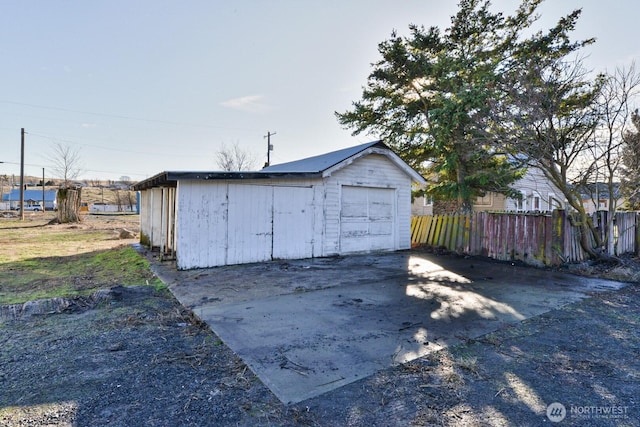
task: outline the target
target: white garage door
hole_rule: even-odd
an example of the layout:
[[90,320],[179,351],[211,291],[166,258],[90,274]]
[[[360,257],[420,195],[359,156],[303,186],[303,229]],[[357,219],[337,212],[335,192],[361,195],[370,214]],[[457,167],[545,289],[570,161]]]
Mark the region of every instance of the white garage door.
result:
[[343,186],[341,194],[340,235],[340,253],[358,252],[378,250],[396,250],[395,237],[395,189],[365,187]]

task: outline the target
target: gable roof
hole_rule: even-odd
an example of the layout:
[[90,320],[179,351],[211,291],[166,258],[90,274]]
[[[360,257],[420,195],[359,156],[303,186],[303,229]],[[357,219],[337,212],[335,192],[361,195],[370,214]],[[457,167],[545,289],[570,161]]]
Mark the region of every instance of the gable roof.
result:
[[381,141],[375,141],[331,152],[324,154],[290,162],[269,166],[262,169],[263,172],[278,172],[301,173],[320,173],[361,152],[371,147],[376,147],[386,149],[390,149]]
[[246,171],[231,172],[227,171],[195,172],[186,172],[166,171],[139,182],[132,187],[136,190],[141,190],[157,186],[175,186],[178,180],[217,180],[293,178],[323,178],[340,169],[349,165],[359,158],[371,154],[381,154],[388,158],[415,181],[421,183],[425,182],[424,178],[401,159],[382,141],[378,140],[364,144],[319,155],[299,160],[266,167],[259,171],[250,172]]
[[[599,198],[600,199],[610,199],[609,185],[605,182],[598,182],[594,183],[589,183],[576,186],[581,195],[583,199]],[[612,186],[614,198],[619,199],[622,197],[620,190],[621,183],[615,181]]]
[[386,145],[380,140],[352,147],[300,160],[267,167],[261,171],[271,173],[275,172],[282,173],[307,173],[320,174],[324,177],[330,176],[332,173],[349,165],[359,158],[369,154],[380,154],[385,156],[391,160],[395,165],[401,169],[415,181],[423,184],[425,182],[424,178],[409,166]]

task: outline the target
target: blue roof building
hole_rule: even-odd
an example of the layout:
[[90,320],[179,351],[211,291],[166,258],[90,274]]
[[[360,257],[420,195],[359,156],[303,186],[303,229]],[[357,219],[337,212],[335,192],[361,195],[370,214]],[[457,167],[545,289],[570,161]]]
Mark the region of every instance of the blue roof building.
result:
[[[28,189],[24,191],[24,199],[25,203],[31,202],[35,204],[43,204],[43,193],[42,189]],[[9,193],[2,194],[2,202],[9,202],[9,208],[13,208],[18,206],[20,202],[20,188],[16,189],[12,189]],[[57,190],[44,190],[44,209],[57,209]]]

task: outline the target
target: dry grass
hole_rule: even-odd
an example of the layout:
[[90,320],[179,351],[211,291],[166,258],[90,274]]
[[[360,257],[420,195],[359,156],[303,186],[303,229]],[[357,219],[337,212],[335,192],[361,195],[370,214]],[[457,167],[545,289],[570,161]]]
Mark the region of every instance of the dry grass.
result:
[[120,240],[118,232],[122,227],[134,231],[139,231],[139,217],[135,215],[83,215],[81,223],[47,225],[55,218],[55,214],[51,212],[25,212],[25,220],[21,221],[17,216],[9,218],[0,218],[0,263],[22,260],[44,256],[64,256],[115,248],[125,243],[132,243],[136,240]]
[[16,218],[0,218],[0,304],[14,304],[36,299],[85,295],[99,289],[116,285],[140,285],[148,283],[160,286],[149,269],[149,262],[130,247],[137,239],[120,239],[119,232],[123,227],[136,232],[139,228],[137,215],[85,215],[82,222],[75,224],[48,224],[55,217],[54,213],[28,212],[23,222]]
[[82,190],[82,202],[91,204],[102,203],[113,205],[117,205],[117,198],[120,197],[122,201],[126,201],[131,200],[134,204],[136,200],[136,195],[134,191],[117,190],[106,188],[103,189],[94,187],[84,187]]

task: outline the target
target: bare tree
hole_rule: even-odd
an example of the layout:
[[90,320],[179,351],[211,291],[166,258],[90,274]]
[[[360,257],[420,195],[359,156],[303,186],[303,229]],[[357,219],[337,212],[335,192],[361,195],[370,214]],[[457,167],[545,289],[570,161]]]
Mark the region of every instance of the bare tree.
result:
[[587,182],[595,167],[593,159],[589,165],[584,165],[585,156],[595,145],[595,133],[600,121],[596,104],[604,79],[600,76],[593,82],[579,59],[573,60],[561,56],[547,61],[535,60],[516,70],[512,78],[506,82],[510,86],[513,103],[504,109],[505,116],[511,118],[512,123],[503,130],[504,140],[513,154],[524,166],[538,169],[562,193],[571,209],[576,212],[577,222],[581,231],[581,247],[594,257],[601,256],[602,240],[585,209],[580,192],[580,185]]
[[255,160],[251,154],[239,147],[238,143],[235,143],[230,149],[223,144],[221,149],[217,154],[217,164],[223,171],[245,171],[255,168]]
[[56,143],[50,156],[53,173],[63,180],[62,188],[58,190],[57,197],[58,212],[57,213],[57,221],[61,223],[80,222],[81,188],[73,188],[70,182],[78,177],[81,174],[79,150],[61,143]]
[[134,211],[134,204],[137,203],[135,196],[134,197],[135,192],[131,191],[127,191],[127,199],[129,210],[130,211]]
[[623,155],[626,144],[625,138],[631,121],[632,104],[640,91],[640,75],[637,71],[634,62],[629,67],[617,68],[614,73],[604,77],[604,83],[597,102],[599,109],[600,123],[594,136],[595,140],[587,154],[590,162],[587,178],[596,190],[592,197],[595,206],[599,206],[601,192],[608,194],[607,221],[604,225],[604,244],[611,255],[614,249],[614,223],[615,213],[618,209],[619,189],[619,184],[623,167]]
[[115,199],[117,206],[118,213],[119,212],[123,211],[123,201],[121,193],[119,189],[118,188],[114,188],[113,191],[115,195]]
[[54,146],[53,151],[50,157],[53,173],[63,180],[63,187],[69,187],[69,182],[77,178],[82,171],[80,161],[79,149],[60,143],[56,143]]
[[627,200],[627,207],[636,210],[640,209],[640,116],[637,110],[631,114],[631,120],[635,128],[627,130],[624,135],[624,145],[622,154],[621,181],[621,191]]

